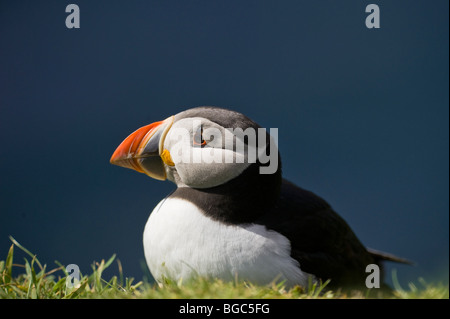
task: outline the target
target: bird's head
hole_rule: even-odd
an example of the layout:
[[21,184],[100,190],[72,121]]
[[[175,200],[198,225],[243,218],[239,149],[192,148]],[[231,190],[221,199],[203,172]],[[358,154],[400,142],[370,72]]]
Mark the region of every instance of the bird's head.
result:
[[273,174],[281,176],[280,160],[275,139],[264,129],[247,117],[240,113],[226,109],[211,107],[198,107],[181,112],[162,121],[153,123],[142,127],[132,133],[117,147],[110,160],[112,164],[136,170],[158,180],[169,179],[181,187],[204,189],[222,185],[236,178],[251,167],[255,174],[268,175]]

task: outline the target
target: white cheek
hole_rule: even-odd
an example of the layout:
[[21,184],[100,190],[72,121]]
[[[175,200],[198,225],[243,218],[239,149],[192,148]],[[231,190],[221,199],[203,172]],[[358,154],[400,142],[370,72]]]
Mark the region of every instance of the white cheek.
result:
[[222,148],[222,142],[221,131],[217,129],[208,129],[205,138],[211,139],[211,143],[206,147],[192,147],[192,141],[191,132],[185,128],[181,127],[173,127],[167,136],[164,145],[170,152],[172,161],[173,161],[179,178],[176,182],[178,186],[187,186],[197,188],[209,188],[223,184],[240,175],[249,165],[244,152],[235,152],[232,150],[233,146],[233,135],[225,133],[225,149]]
[[240,175],[249,165],[248,163],[213,163],[208,164],[204,163],[181,163],[175,164],[178,174],[181,180],[185,185],[196,188],[208,188],[220,185],[225,183]]
[[179,176],[183,184],[196,188],[209,188],[223,184],[240,175],[250,164],[245,163],[245,156],[229,150],[214,148],[195,148],[185,147],[179,152],[175,146],[172,158]]
[[194,156],[191,151],[191,147],[189,145],[186,141],[179,141],[175,143],[169,148],[172,160],[175,164],[184,163],[189,163],[193,162]]
[[218,164],[223,163],[227,164],[232,163],[242,163],[246,162],[246,158],[244,154],[238,153],[228,149],[217,148],[207,147],[202,148],[195,148],[187,149],[187,151],[191,153],[189,157],[191,163],[200,163],[207,164],[216,163]]

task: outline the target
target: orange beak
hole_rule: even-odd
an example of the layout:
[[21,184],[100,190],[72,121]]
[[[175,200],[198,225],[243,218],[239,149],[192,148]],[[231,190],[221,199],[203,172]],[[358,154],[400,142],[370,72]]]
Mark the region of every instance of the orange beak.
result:
[[173,122],[173,115],[166,120],[153,123],[140,128],[128,136],[117,148],[110,159],[110,163],[119,166],[132,169],[156,179],[161,180],[166,180],[166,174],[163,161],[160,156],[163,150],[164,139]]

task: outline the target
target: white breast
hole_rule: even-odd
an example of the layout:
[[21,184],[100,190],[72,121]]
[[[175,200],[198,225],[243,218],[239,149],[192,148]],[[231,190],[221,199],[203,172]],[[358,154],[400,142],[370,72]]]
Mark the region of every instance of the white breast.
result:
[[297,261],[290,257],[290,244],[287,238],[274,231],[268,230],[264,226],[255,224],[236,226],[228,225],[215,221],[201,213],[195,205],[182,199],[175,198],[161,201],[151,214],[145,227],[143,240],[145,256],[149,269],[156,280],[160,281],[163,276],[175,280],[190,278],[195,275],[232,280],[236,278],[247,280],[259,284],[267,284],[273,281],[286,281],[286,285],[307,285],[309,274],[301,271]]

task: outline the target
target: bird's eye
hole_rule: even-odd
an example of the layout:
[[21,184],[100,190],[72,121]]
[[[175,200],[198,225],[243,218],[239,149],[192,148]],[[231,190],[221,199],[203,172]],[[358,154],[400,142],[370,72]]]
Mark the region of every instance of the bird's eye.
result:
[[198,147],[202,147],[206,145],[207,144],[205,140],[203,138],[203,128],[201,125],[194,134],[193,137],[193,146]]

